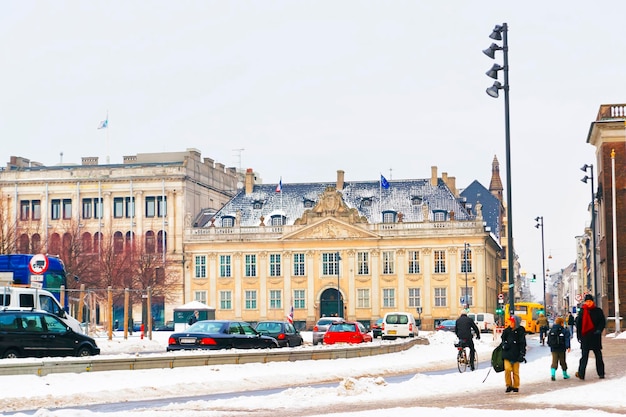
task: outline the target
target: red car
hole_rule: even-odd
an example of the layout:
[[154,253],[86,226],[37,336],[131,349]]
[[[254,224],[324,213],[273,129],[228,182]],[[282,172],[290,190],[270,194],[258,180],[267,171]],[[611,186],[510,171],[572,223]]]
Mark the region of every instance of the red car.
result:
[[372,336],[368,333],[363,324],[359,322],[337,322],[332,323],[324,335],[323,340],[323,344],[348,343],[355,343],[372,342]]

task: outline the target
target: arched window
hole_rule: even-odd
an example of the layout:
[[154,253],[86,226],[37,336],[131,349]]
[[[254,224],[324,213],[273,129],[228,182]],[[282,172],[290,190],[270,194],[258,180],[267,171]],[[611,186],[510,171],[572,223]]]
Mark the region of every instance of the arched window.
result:
[[30,253],[29,240],[29,238],[27,234],[22,234],[19,239],[18,246],[18,253],[26,254]]
[[54,255],[60,255],[61,243],[61,238],[59,234],[57,233],[53,233],[50,237],[50,241],[48,251],[49,254]]
[[166,232],[162,231],[159,231],[157,237],[157,252],[159,253],[163,253],[166,251],[167,243],[167,236]]
[[102,236],[100,232],[96,232],[95,234],[94,232],[93,245],[93,249],[94,253],[99,253],[100,251],[101,244],[102,240]]
[[65,233],[63,236],[62,243],[63,255],[69,257],[70,252],[71,252],[73,240],[73,236],[69,233]]
[[91,234],[89,232],[85,232],[82,236],[82,249],[84,253],[92,253],[93,251],[93,246],[91,238]]
[[145,237],[145,252],[149,254],[151,254],[155,253],[156,246],[155,245],[155,236],[153,231],[147,231]]
[[123,234],[119,231],[118,231],[114,233],[113,244],[113,249],[114,253],[118,254],[123,252],[124,248],[124,238]]
[[132,252],[136,243],[135,241],[136,237],[134,232],[130,231],[126,233],[125,238],[125,250],[127,253]]
[[31,247],[29,251],[26,253],[40,253],[41,251],[41,236],[36,233],[32,235],[31,240]]

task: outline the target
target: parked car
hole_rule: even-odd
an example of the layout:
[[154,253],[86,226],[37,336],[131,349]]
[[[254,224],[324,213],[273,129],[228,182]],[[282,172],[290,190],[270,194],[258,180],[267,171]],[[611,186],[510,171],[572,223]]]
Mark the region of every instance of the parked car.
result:
[[344,321],[344,319],[340,317],[321,317],[313,328],[312,336],[312,340],[313,346],[323,342],[323,338],[325,333],[329,327],[333,322],[340,321]]
[[359,343],[370,342],[373,340],[371,335],[367,331],[363,324],[359,322],[348,322],[342,321],[332,323],[324,334],[323,341],[324,344],[346,343]]
[[259,321],[256,326],[255,329],[261,334],[272,337],[277,340],[280,347],[290,347],[301,346],[303,343],[303,339],[299,331],[295,329],[294,325],[286,321]]
[[70,326],[55,315],[39,310],[0,310],[0,358],[64,356],[87,356],[100,354],[100,349],[93,338],[73,330]]
[[395,339],[398,337],[414,337],[418,335],[418,330],[413,314],[406,312],[392,312],[386,313],[383,318],[381,338],[384,340],[387,339]]
[[381,337],[382,332],[382,328],[383,318],[379,318],[372,327],[372,334],[373,338]]
[[230,349],[275,348],[279,347],[278,342],[273,337],[262,335],[253,328],[251,324],[242,321],[222,320],[203,320],[195,323],[182,332],[174,333],[169,337],[167,351],[203,349],[208,350]]
[[167,321],[166,323],[155,327],[155,331],[174,331],[174,326],[175,328],[174,321]]
[[468,313],[468,317],[472,318],[474,320],[481,332],[492,332],[496,326],[494,314],[490,313],[479,312],[477,313]]
[[443,320],[436,328],[436,330],[441,331],[448,331],[455,332],[456,320]]

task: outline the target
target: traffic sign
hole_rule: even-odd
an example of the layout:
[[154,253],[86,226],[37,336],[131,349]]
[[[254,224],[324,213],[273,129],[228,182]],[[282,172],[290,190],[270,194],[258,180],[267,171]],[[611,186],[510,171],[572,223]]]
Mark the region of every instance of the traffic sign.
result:
[[576,294],[576,300],[578,301],[582,301],[582,295],[580,294]]
[[35,254],[31,259],[29,263],[29,268],[32,273],[37,275],[45,273],[47,270],[49,265],[49,261],[46,255],[42,254]]
[[505,294],[501,293],[498,295],[498,299],[500,300],[503,300],[504,299],[504,295]]

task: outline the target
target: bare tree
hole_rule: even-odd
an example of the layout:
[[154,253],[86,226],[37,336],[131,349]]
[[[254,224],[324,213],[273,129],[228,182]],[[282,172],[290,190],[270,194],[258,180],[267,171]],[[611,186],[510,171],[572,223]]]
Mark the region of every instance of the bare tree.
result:
[[16,253],[16,226],[15,221],[12,220],[9,212],[9,205],[6,197],[0,195],[0,254],[11,254]]

